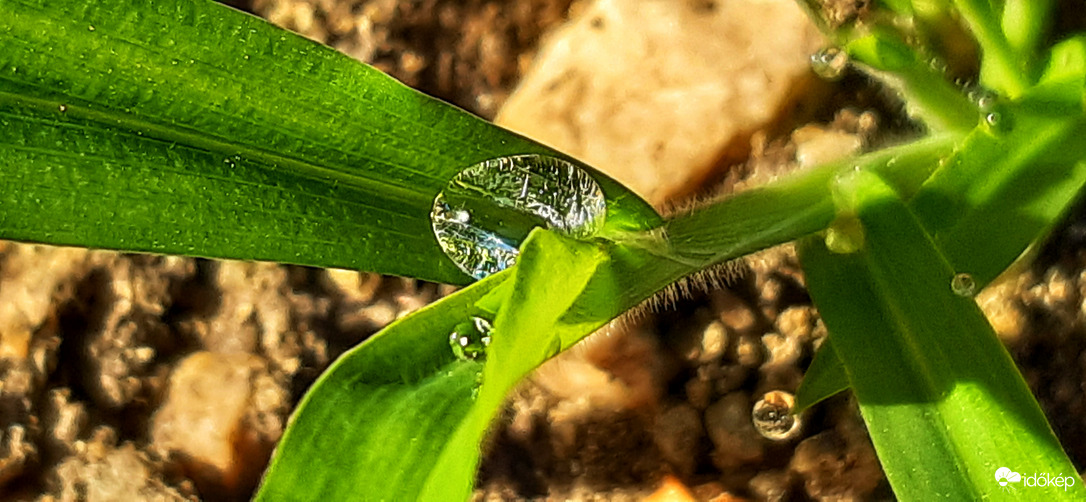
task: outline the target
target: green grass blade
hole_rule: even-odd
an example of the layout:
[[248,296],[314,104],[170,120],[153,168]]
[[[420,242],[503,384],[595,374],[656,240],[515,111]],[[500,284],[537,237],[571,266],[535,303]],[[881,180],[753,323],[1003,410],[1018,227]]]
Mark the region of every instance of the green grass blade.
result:
[[561,344],[562,316],[581,295],[597,268],[608,260],[604,249],[594,244],[570,240],[546,231],[535,231],[524,244],[504,303],[494,322],[494,339],[487,351],[487,360],[477,398],[470,414],[459,429],[448,438],[449,443],[421,493],[420,500],[467,500],[470,490],[450,491],[450,480],[475,478],[479,445],[510,390],[520,379],[559,351]]
[[837,173],[854,167],[873,170],[892,182],[896,188],[904,193],[914,193],[929,176],[940,158],[950,154],[959,135],[940,135],[839,162],[816,167],[778,182],[743,192],[685,214],[677,215],[665,224],[672,257],[690,263],[698,263],[701,267],[735,258],[769,246],[793,240],[826,227],[836,214],[830,190],[832,179]]
[[[149,252],[250,259],[368,270],[454,283],[469,281],[443,254],[432,237],[428,215],[434,197],[458,170],[485,159],[522,153],[560,154],[410,89],[374,69],[254,17],[205,0],[102,0],[0,0],[0,168],[6,173],[0,185],[0,238]],[[596,172],[609,200],[608,225],[630,229],[659,221],[646,203]]]
[[1075,117],[1068,118],[1030,110],[1028,104],[1003,112],[1009,132],[980,129],[973,132],[961,146],[927,182],[910,202],[910,206],[952,266],[958,271],[971,274],[979,285],[987,284],[1011,264],[1034,241],[1046,234],[1075,198],[1086,181],[1086,146],[1081,139],[1086,132],[1086,121]]
[[796,392],[795,413],[801,412],[826,399],[849,388],[848,375],[844,366],[833,347],[831,340],[827,338],[818,349],[811,363],[805,372],[800,385]]
[[[510,274],[498,274],[471,286],[390,325],[374,337],[340,357],[311,388],[296,409],[267,470],[256,501],[303,500],[414,500],[435,466],[449,436],[473,409],[474,396],[484,367],[481,362],[457,359],[451,349],[448,337],[478,300],[508,279]],[[446,480],[450,491],[463,492],[470,488],[471,477]]]
[[[538,229],[528,237],[515,268],[471,287],[389,327],[385,332],[343,357],[310,391],[288,428],[260,494],[260,500],[274,500],[287,494],[309,499],[389,499],[462,500],[468,496],[483,436],[509,389],[532,369],[678,278],[699,270],[707,260],[726,260],[818,230],[833,217],[833,203],[827,183],[841,166],[828,166],[805,181],[773,184],[718,203],[732,215],[759,214],[765,231],[751,232],[751,223],[742,218],[719,219],[714,226],[716,236],[727,237],[712,254],[680,253],[658,232],[614,234],[625,239],[617,243],[603,238],[584,243]],[[453,361],[447,335],[472,310],[496,314],[492,341],[484,366]],[[904,186],[916,188],[937,156],[946,152],[949,142],[941,140],[867,159]],[[669,236],[687,245],[682,251],[692,251],[691,243],[713,245],[682,232]],[[796,218],[797,202],[811,202],[815,210]],[[699,228],[680,225],[668,231],[700,232]],[[404,377],[392,369],[399,367],[419,369]],[[338,458],[337,464],[326,465],[326,458]],[[319,470],[320,476],[297,474]],[[436,397],[442,392],[452,405]],[[431,417],[430,409],[443,410]],[[396,480],[394,488],[386,480]]]
[[1010,98],[1018,98],[1033,82],[1033,69],[1030,54],[1019,53],[1005,35],[1001,21],[1003,2],[994,2],[987,0],[954,0],[953,3],[960,13],[963,20],[978,42],[982,51],[980,79],[982,85]]
[[[856,211],[865,228],[866,246],[861,252],[845,255],[828,252],[820,239],[807,239],[801,247],[801,258],[812,296],[829,330],[834,347],[843,362],[883,466],[897,497],[903,500],[1062,499],[1084,498],[1086,491],[1012,361],[972,299],[954,294],[949,285],[955,273],[913,214],[889,187],[869,173],[860,173],[850,184],[856,195]],[[1074,487],[1031,487],[1012,483],[1006,494],[993,475],[1002,466],[1021,473],[1024,479],[1036,472],[1071,477]]]
[[978,123],[978,110],[960,90],[946,78],[945,71],[932,65],[929,55],[921,54],[890,29],[875,29],[869,34],[848,41],[845,46],[850,56],[864,65],[864,69],[901,94],[909,115],[917,118],[934,132],[949,131],[964,133],[972,129]]
[[1051,15],[1055,6],[1055,0],[1006,0],[1002,14],[1002,28],[1008,40],[1009,45],[1018,53],[1030,59],[1036,58],[1039,46],[1047,32],[1050,24],[1053,20]]
[[[525,374],[559,351],[560,340],[554,335],[560,319],[607,256],[598,245],[565,239],[547,231],[537,231],[525,242],[518,266],[503,274],[493,276],[396,323],[343,357],[315,384],[297,410],[266,475],[257,500],[463,500],[468,497],[479,456],[480,441],[510,388]],[[457,324],[495,302],[486,295],[496,296],[501,307],[494,322],[493,341],[480,361],[457,360],[447,338]]]

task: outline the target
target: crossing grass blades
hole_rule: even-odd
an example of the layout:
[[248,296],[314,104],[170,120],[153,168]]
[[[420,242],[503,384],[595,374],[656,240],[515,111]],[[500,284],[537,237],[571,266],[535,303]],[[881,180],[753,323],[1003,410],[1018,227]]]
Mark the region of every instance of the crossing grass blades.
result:
[[[830,332],[797,395],[800,408],[847,388],[854,393],[895,495],[902,500],[1031,499],[1086,498],[1082,484],[1007,353],[968,294],[987,285],[1049,231],[1086,182],[1086,37],[1077,34],[1049,44],[1054,2],[1030,0],[881,1],[843,22],[804,3],[835,44],[837,53],[893,90],[926,133],[907,143],[807,171],[665,220],[631,192],[585,164],[414,91],[370,67],[248,15],[202,0],[0,0],[0,169],[0,237],[31,242],[356,269],[468,286],[396,323],[341,357],[313,386],[295,411],[256,496],[260,500],[463,500],[469,498],[483,436],[510,388],[533,368],[683,276],[776,244],[797,241],[811,294]],[[979,83],[963,90],[943,73],[940,36],[959,22],[979,46]],[[1029,486],[1014,481],[1014,472],[1065,476],[1071,486]]]

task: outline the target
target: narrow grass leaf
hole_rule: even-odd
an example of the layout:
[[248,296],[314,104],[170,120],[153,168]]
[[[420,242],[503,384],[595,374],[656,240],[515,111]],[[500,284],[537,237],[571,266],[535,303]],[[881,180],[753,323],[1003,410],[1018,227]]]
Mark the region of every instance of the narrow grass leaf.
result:
[[[0,142],[0,238],[135,251],[260,260],[375,271],[453,283],[471,281],[443,253],[431,234],[429,214],[435,197],[458,171],[483,160],[514,154],[560,154],[415,91],[376,70],[331,49],[275,27],[262,20],[206,0],[99,0],[2,0],[0,8]],[[658,217],[644,202],[603,175],[593,172],[609,200],[608,225],[632,229],[658,223]]]
[[1006,108],[999,120],[1008,122],[994,131],[979,127],[926,183],[908,204],[955,270],[970,274],[979,286],[983,286],[1000,274],[1034,242],[1044,236],[1066,211],[1086,182],[1086,146],[1081,139],[1086,132],[1086,122],[1082,118],[1055,116],[1027,104]]
[[822,401],[848,389],[849,385],[848,374],[843,364],[832,346],[832,341],[827,338],[818,349],[811,363],[803,375],[803,379],[795,394],[796,398],[795,412],[801,412]]
[[[819,239],[806,239],[801,247],[801,257],[811,294],[829,329],[836,353],[841,357],[884,469],[898,498],[905,500],[1050,499],[1082,498],[1086,491],[1013,363],[972,299],[953,293],[950,284],[955,272],[899,196],[870,173],[860,173],[853,186],[856,191],[856,210],[866,231],[865,249],[852,255],[831,253]],[[1026,486],[1022,483],[999,484],[995,473],[1003,466],[1026,477],[1039,472],[1061,477],[1075,486]]]
[[[492,276],[398,321],[338,359],[310,389],[295,411],[275,453],[255,500],[262,501],[299,500],[414,500],[440,457],[449,436],[472,411],[483,370],[482,360],[461,360],[453,354],[448,335],[467,318],[476,302],[510,277],[508,273]],[[445,480],[447,490],[453,493],[466,493],[471,484],[471,476]]]

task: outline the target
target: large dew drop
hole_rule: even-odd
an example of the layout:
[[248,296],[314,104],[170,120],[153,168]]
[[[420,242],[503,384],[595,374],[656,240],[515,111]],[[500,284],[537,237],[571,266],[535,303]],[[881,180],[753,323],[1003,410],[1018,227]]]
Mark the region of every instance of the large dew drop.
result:
[[458,267],[478,280],[515,264],[519,245],[534,227],[539,226],[577,237],[590,237],[602,228],[606,212],[606,203],[602,190],[591,176],[570,162],[550,156],[528,154],[496,158],[473,165],[459,172],[435,199],[431,214],[432,228],[441,248]]

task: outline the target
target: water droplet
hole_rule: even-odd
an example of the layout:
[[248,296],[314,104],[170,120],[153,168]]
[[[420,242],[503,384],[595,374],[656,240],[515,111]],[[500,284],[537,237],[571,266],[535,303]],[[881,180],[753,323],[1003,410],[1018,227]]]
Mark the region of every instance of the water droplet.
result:
[[515,262],[520,243],[536,225],[576,237],[590,237],[602,228],[606,212],[606,201],[600,187],[590,175],[570,162],[550,156],[529,154],[496,158],[475,164],[459,172],[435,199],[431,213],[432,228],[441,248],[458,267],[473,278],[480,279],[509,267]]
[[976,282],[970,274],[966,273],[958,273],[951,279],[951,290],[956,294],[963,297],[971,297],[975,295],[976,291]]
[[997,112],[990,112],[985,115],[985,121],[989,126],[997,129],[1002,121],[1002,115]]
[[810,57],[810,63],[813,71],[820,77],[824,79],[833,81],[842,77],[849,64],[849,59],[847,53],[836,47],[828,47],[818,51]]
[[861,221],[855,215],[849,214],[839,214],[827,229],[824,239],[826,247],[832,252],[839,254],[849,254],[857,252],[863,248],[865,241],[865,232]]
[[801,428],[801,417],[792,413],[795,403],[795,397],[790,393],[782,391],[769,391],[753,406],[752,417],[753,424],[758,432],[765,438],[776,441],[783,441],[796,437]]
[[930,68],[939,73],[945,74],[948,70],[948,65],[946,61],[941,58],[937,57],[933,57],[928,61]]
[[456,357],[461,360],[475,360],[485,357],[485,351],[491,341],[492,326],[490,322],[480,317],[473,316],[470,320],[457,325],[449,336],[449,343]]
[[970,96],[978,108],[982,111],[989,111],[993,109],[997,100],[996,96],[989,92],[980,90],[970,92]]
[[93,32],[94,30],[95,32],[95,27],[92,25],[91,24],[88,28],[88,30]]
[[61,113],[63,113],[67,111],[67,106],[63,104],[60,104],[58,108]]

